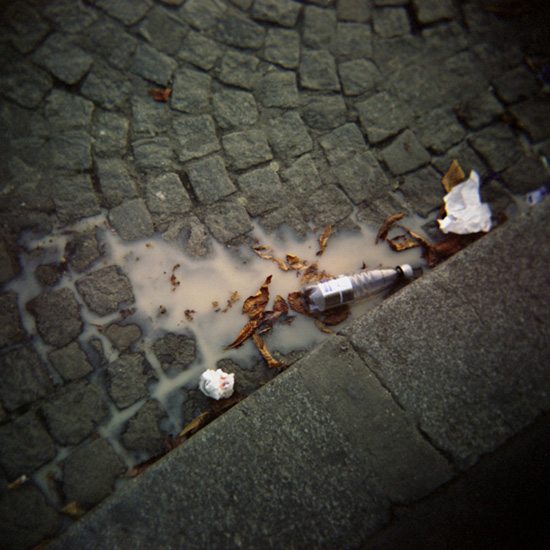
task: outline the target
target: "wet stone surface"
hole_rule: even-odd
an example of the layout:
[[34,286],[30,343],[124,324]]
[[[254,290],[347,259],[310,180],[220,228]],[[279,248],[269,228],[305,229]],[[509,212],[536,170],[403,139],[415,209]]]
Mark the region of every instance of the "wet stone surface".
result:
[[195,360],[196,354],[195,340],[184,335],[178,335],[170,333],[155,342],[154,347],[155,354],[161,363],[163,370],[167,370],[171,367],[181,371],[185,369],[191,362]]
[[106,370],[107,380],[107,387],[109,394],[119,409],[125,408],[148,395],[147,385],[153,376],[149,365],[142,354],[123,354],[115,361],[109,364]]

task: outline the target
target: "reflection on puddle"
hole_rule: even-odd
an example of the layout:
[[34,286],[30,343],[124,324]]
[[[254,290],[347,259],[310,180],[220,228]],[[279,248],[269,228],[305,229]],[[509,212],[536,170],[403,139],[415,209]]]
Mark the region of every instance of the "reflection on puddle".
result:
[[[183,427],[182,405],[186,397],[182,389],[191,390],[197,388],[200,375],[205,369],[216,368],[219,360],[230,359],[244,369],[252,369],[263,359],[249,338],[241,348],[223,351],[235,338],[248,319],[241,312],[243,300],[257,291],[268,275],[273,275],[270,287],[270,301],[266,309],[271,309],[273,299],[279,294],[286,299],[289,293],[299,290],[301,273],[282,271],[274,262],[260,258],[249,246],[227,247],[214,241],[212,254],[205,258],[192,258],[159,236],[132,242],[124,241],[109,228],[103,214],[67,228],[59,228],[43,239],[27,234],[22,243],[26,251],[20,259],[23,269],[20,276],[9,284],[7,290],[17,292],[19,299],[19,308],[25,330],[31,335],[35,346],[48,368],[55,384],[61,384],[61,378],[48,362],[48,354],[53,348],[41,340],[37,333],[34,317],[28,313],[25,306],[28,301],[47,290],[70,288],[80,305],[84,329],[77,340],[95,368],[88,378],[100,391],[110,412],[98,428],[99,434],[107,439],[129,467],[148,457],[140,453],[128,453],[121,441],[121,432],[147,400],[142,398],[129,407],[119,410],[103,386],[103,371],[121,355],[104,330],[113,322],[137,325],[142,332],[129,351],[143,353],[150,365],[154,374],[147,388],[150,396],[161,403],[168,415],[161,426],[168,432],[176,435]],[[384,243],[374,246],[376,229],[359,224],[361,231],[340,233],[331,237],[323,255],[318,258],[318,235],[312,232],[306,239],[300,239],[289,230],[267,235],[257,224],[252,234],[255,244],[270,246],[275,257],[283,259],[288,252],[312,263],[318,260],[319,268],[335,275],[357,271],[365,265],[369,268],[402,264],[425,265],[418,248],[396,254]],[[135,300],[118,308],[126,309],[127,317],[121,321],[120,311],[102,317],[89,310],[75,286],[75,280],[109,265],[118,265],[130,281]],[[53,288],[43,288],[35,277],[36,266],[61,262],[67,242],[84,231],[95,231],[101,254],[83,273],[74,273],[70,266]],[[297,314],[291,325],[277,325],[263,336],[270,353],[278,357],[309,349],[327,337],[309,318]],[[166,369],[153,345],[169,333],[186,336],[195,339],[196,357],[184,370]],[[381,301],[379,297],[354,306],[348,323]],[[420,219],[407,219],[403,224],[418,230]],[[66,449],[61,449],[55,462],[67,455]],[[97,353],[100,341],[104,359]],[[48,464],[41,472],[52,468]]]

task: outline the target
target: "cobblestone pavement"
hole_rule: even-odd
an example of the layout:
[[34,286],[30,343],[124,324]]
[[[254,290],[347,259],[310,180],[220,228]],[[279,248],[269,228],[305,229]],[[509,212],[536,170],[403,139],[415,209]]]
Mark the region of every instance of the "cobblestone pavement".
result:
[[[498,220],[516,196],[547,185],[550,177],[540,157],[550,158],[550,106],[547,93],[549,51],[544,49],[544,3],[500,2],[500,14],[486,10],[482,1],[388,0],[17,0],[2,8],[0,72],[0,198],[0,305],[0,528],[7,533],[8,547],[27,548],[57,534],[70,522],[60,510],[73,501],[86,511],[102,501],[128,466],[120,456],[133,452],[142,457],[158,454],[168,433],[161,427],[166,414],[159,402],[147,398],[153,370],[136,344],[142,334],[132,318],[108,325],[105,333],[118,352],[106,359],[101,339],[84,331],[85,319],[129,309],[134,299],[132,286],[120,266],[101,264],[101,250],[93,230],[70,234],[64,265],[36,262],[35,280],[40,290],[30,300],[7,287],[20,275],[24,232],[44,234],[106,211],[110,226],[127,242],[160,233],[196,258],[209,253],[212,239],[225,245],[247,242],[255,219],[269,232],[285,223],[301,234],[312,225],[352,228],[354,210],[358,220],[376,225],[399,209],[426,217],[440,207],[444,191],[439,180],[455,157],[466,173],[473,168],[487,178],[481,192]],[[195,357],[194,339],[170,332],[155,342],[154,351],[159,361],[184,369]],[[97,428],[114,407],[124,411],[142,399],[144,404],[131,416],[116,443],[100,435]],[[188,421],[209,406],[199,391],[187,391],[182,415]],[[77,279],[74,289],[56,286],[67,271]],[[31,313],[37,329],[31,333],[22,322],[23,311]],[[152,90],[172,89],[167,102],[154,100]],[[6,487],[22,474],[32,479],[15,490]],[[265,369],[251,383],[251,390],[271,376]]]

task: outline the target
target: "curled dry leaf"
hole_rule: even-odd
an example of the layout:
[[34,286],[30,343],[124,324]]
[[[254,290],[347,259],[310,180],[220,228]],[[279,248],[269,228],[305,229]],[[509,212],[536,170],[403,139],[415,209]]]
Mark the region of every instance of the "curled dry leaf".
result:
[[76,501],[72,501],[66,505],[61,509],[61,513],[62,513],[72,518],[78,518],[82,517],[86,512],[80,507]]
[[276,263],[280,269],[284,271],[288,271],[289,267],[281,260],[263,251],[271,251],[270,247],[264,246],[252,246],[252,250],[263,259],[270,260]]
[[267,363],[269,368],[274,368],[281,367],[285,366],[285,363],[281,361],[276,361],[271,355],[267,349],[264,341],[261,336],[255,333],[252,337],[255,344]]
[[465,180],[465,175],[456,159],[455,158],[452,162],[450,167],[443,177],[442,180],[442,184],[446,192],[449,193],[455,185],[457,185]]
[[345,304],[345,305],[330,309],[327,314],[323,316],[322,321],[324,325],[333,326],[337,325],[347,319],[350,314],[350,309],[349,305]]
[[297,312],[305,315],[311,317],[315,317],[309,311],[306,306],[303,300],[302,293],[298,291],[288,294],[288,301],[290,308]]
[[404,235],[399,235],[391,239],[386,239],[390,247],[393,250],[397,252],[421,246],[419,241],[412,240],[406,236],[408,235],[402,234]]
[[319,238],[320,250],[315,254],[320,257],[323,253],[326,247],[329,237],[330,239],[331,231],[331,226],[329,223],[324,229],[320,235]]
[[378,232],[376,237],[375,244],[376,244],[381,240],[385,240],[389,231],[394,223],[404,217],[404,212],[399,213],[391,216],[386,219],[381,227]]
[[162,102],[168,102],[172,91],[170,88],[166,88],[168,89],[152,89],[148,90],[148,95],[152,96],[155,101]]
[[319,319],[315,319],[314,324],[315,322],[316,327],[323,332],[329,334],[333,334],[336,332],[335,331],[329,328]]
[[[261,320],[259,327],[259,332],[262,333],[267,331],[271,329],[274,325],[282,316],[286,316],[288,312],[288,304],[281,295],[277,295],[274,302],[273,310],[269,311],[264,311]],[[288,319],[286,320],[291,322],[293,318]]]
[[238,348],[254,333],[257,328],[259,324],[260,319],[259,317],[256,319],[251,319],[243,328],[233,343],[226,347],[224,351],[231,349]]
[[269,275],[261,287],[260,290],[253,295],[248,297],[244,302],[242,312],[251,319],[253,319],[261,315],[269,300],[269,291],[268,286],[272,280],[272,275]]
[[297,256],[293,254],[286,254],[286,260],[290,267],[290,269],[298,271],[299,270],[306,269],[308,266],[308,262],[304,260],[302,260]]

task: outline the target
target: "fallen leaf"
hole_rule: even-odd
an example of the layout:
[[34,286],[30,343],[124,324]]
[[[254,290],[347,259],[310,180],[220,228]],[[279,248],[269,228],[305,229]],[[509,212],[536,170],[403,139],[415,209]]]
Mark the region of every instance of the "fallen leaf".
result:
[[73,518],[78,518],[82,517],[85,513],[83,509],[79,507],[78,503],[76,501],[72,501],[66,505],[61,509],[61,512],[66,515]]
[[386,219],[381,227],[378,232],[376,237],[375,244],[376,244],[381,240],[385,240],[389,231],[394,223],[404,217],[404,212],[399,213],[391,216]]
[[306,261],[301,260],[298,256],[291,254],[286,254],[286,259],[290,267],[290,269],[295,270],[299,270],[306,269],[308,266],[308,262]]
[[329,238],[331,234],[331,226],[329,223],[322,232],[319,237],[320,250],[315,254],[320,257],[323,253],[326,247]]
[[193,314],[197,312],[195,310],[187,309],[184,313],[185,316],[188,321],[193,322],[194,320]]
[[289,267],[281,260],[269,254],[262,252],[265,250],[271,251],[271,248],[267,246],[257,246],[251,247],[253,251],[263,259],[270,260],[274,262],[284,271],[288,271]]
[[316,261],[315,263],[309,266],[304,273],[301,280],[301,284],[304,284],[310,282],[317,275],[318,271],[318,264]]
[[302,293],[298,291],[299,292],[293,292],[288,295],[288,303],[291,309],[297,312],[305,315],[311,317],[316,317],[310,313],[305,304],[303,300]]
[[211,411],[206,411],[200,414],[187,425],[178,435],[179,438],[192,435],[211,421]]
[[421,246],[420,242],[408,238],[404,233],[403,235],[399,235],[391,239],[386,239],[389,245],[394,251],[399,252],[412,248]]
[[329,334],[333,334],[336,332],[335,331],[329,328],[319,319],[315,319],[314,324],[323,332]]
[[250,320],[243,328],[233,343],[226,347],[224,351],[240,347],[255,331],[258,326],[260,321],[260,317]]
[[27,475],[23,474],[10,483],[8,485],[8,489],[11,490],[15,489],[19,487],[29,481],[30,478]]
[[445,174],[442,179],[442,184],[446,192],[449,193],[454,186],[458,184],[465,180],[465,175],[456,159],[455,158],[452,162],[450,167]]
[[327,314],[323,316],[322,321],[325,325],[332,326],[338,325],[346,319],[347,319],[350,314],[350,309],[349,305],[345,304],[336,308],[331,308]]
[[148,90],[148,95],[152,96],[155,101],[164,102],[168,102],[172,91],[170,88],[166,88],[168,89],[152,89]]
[[242,312],[251,319],[253,319],[260,316],[269,301],[269,291],[268,286],[272,280],[272,275],[269,275],[261,287],[260,290],[253,295],[247,298],[244,302]]
[[255,344],[267,363],[269,368],[275,368],[285,366],[284,362],[277,361],[273,358],[267,349],[264,340],[258,334],[254,333],[252,337]]
[[241,299],[237,291],[234,291],[229,299],[233,302],[239,301]]
[[288,312],[288,304],[281,295],[277,295],[274,302],[273,310],[263,312],[259,326],[259,332],[262,333],[267,331],[271,329],[274,325],[282,316],[286,316]]

